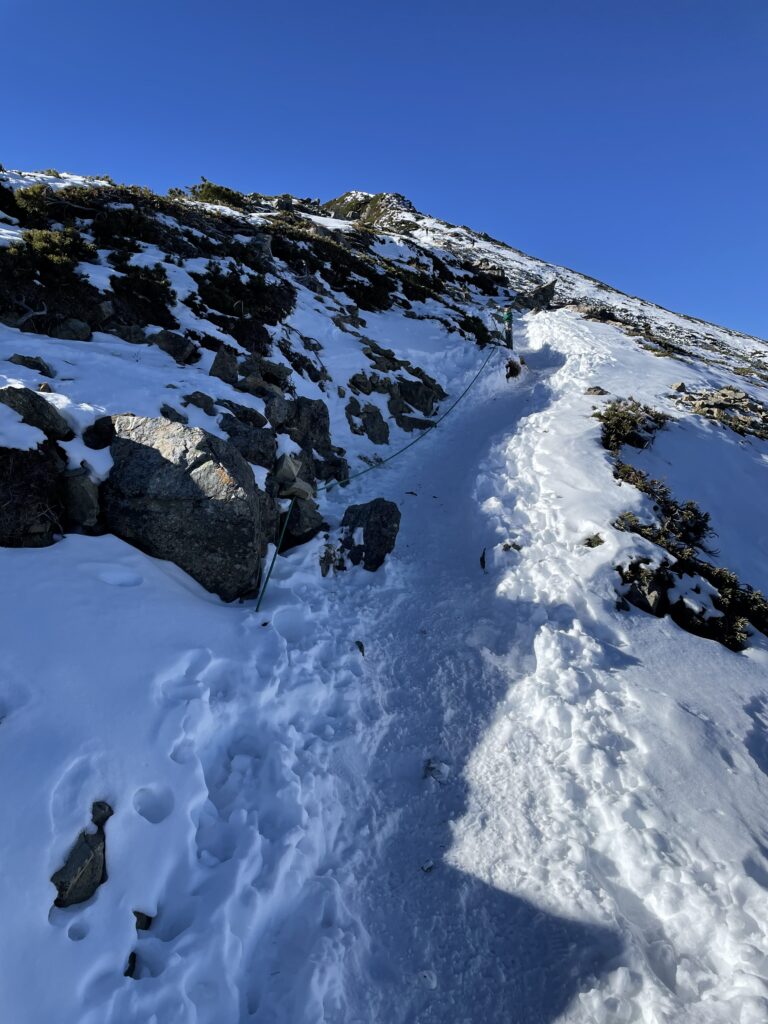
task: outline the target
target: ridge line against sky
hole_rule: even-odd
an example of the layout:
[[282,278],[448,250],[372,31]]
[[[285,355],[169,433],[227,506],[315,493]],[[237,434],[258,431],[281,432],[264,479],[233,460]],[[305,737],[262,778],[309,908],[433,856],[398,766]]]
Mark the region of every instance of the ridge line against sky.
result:
[[[7,166],[99,173],[162,190],[206,177],[244,191],[332,197],[350,189],[402,192],[423,212],[488,233],[533,256],[578,271],[667,308],[762,337],[768,334],[764,237],[768,221],[764,168],[768,160],[768,5],[738,0],[726,7],[717,0],[652,0],[640,6],[593,0],[577,4],[556,0],[539,6],[478,0],[470,14],[457,2],[373,5],[297,3],[286,9],[238,0],[215,10],[202,0],[168,0],[160,8],[141,0],[130,7],[76,0],[65,8],[43,0],[35,8],[35,46],[7,46],[4,55],[6,79],[17,86],[5,112],[1,161]],[[22,42],[29,30],[29,8],[18,0],[0,4],[0,33]]]

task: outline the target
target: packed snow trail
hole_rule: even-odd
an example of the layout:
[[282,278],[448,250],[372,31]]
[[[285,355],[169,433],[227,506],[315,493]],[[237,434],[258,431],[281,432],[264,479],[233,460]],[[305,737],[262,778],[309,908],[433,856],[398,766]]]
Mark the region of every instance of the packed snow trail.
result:
[[493,665],[491,650],[500,652],[514,627],[506,605],[495,597],[492,576],[482,573],[479,554],[497,540],[480,511],[475,490],[477,471],[495,438],[512,434],[521,418],[547,403],[547,375],[560,361],[556,353],[544,353],[532,359],[536,369],[510,385],[500,367],[432,441],[377,481],[378,493],[404,504],[397,569],[387,569],[386,607],[373,591],[362,638],[366,646],[366,683],[375,687],[388,726],[374,753],[369,774],[370,800],[352,834],[371,836],[372,847],[359,878],[362,919],[371,940],[364,974],[352,988],[348,1021],[554,1021],[589,978],[604,971],[621,950],[617,933],[590,922],[571,921],[451,867],[445,858],[451,843],[451,825],[466,809],[467,792],[462,770],[506,693],[507,676]]
[[[762,776],[766,650],[761,639],[742,656],[639,613],[628,615],[615,610],[615,561],[636,539],[608,528],[619,512],[643,499],[614,482],[584,387],[597,381],[618,387],[628,372],[640,397],[658,400],[680,368],[626,349],[620,332],[562,313],[528,318],[522,345],[530,370],[512,386],[496,374],[438,437],[378,479],[377,493],[405,503],[398,558],[386,570],[386,605],[374,584],[360,614],[359,595],[347,601],[366,649],[364,685],[372,688],[383,708],[369,775],[370,800],[361,817],[344,823],[354,869],[340,885],[355,901],[370,943],[346,987],[345,1021],[440,1021],[709,1022],[760,1024],[768,1019],[765,840],[754,828],[756,806],[767,810]],[[582,541],[601,528],[606,544],[591,550]],[[487,549],[488,575],[479,566],[482,549]]]

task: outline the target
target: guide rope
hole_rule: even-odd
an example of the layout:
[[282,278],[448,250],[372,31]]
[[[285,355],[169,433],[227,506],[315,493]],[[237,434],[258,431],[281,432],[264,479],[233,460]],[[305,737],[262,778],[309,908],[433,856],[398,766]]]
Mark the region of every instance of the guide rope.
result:
[[[466,396],[487,367],[498,350],[510,351],[507,346],[499,345],[490,345],[492,350],[467,386],[455,400],[438,418],[432,425],[407,444],[387,457],[353,474],[342,481],[333,480],[318,488],[316,492],[328,492],[335,486],[345,487],[353,480],[358,478],[391,462],[435,430],[438,426],[448,415]],[[288,523],[298,498],[293,497],[288,511],[263,584],[258,595],[255,611],[259,611],[263,599],[287,530]]]
[[353,474],[343,481],[332,480],[316,490],[321,491],[328,491],[337,486],[345,487],[353,480],[369,472],[380,468],[393,460],[406,451],[436,429],[437,427],[462,400],[471,389],[483,372],[497,350],[506,347],[502,346],[491,346],[493,350],[488,356],[478,371],[464,390],[457,398],[438,418],[434,423],[406,445],[387,457]]

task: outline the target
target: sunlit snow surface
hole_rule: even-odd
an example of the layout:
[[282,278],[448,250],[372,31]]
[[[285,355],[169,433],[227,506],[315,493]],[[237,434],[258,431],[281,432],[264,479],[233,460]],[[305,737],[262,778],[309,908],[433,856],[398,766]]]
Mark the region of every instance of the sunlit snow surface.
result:
[[[647,401],[677,418],[635,462],[711,512],[721,561],[757,587],[768,584],[764,532],[767,444],[738,438],[686,413],[672,400],[672,383],[723,383],[722,370],[654,357],[617,329],[562,311],[521,317],[515,336],[528,365],[516,382],[506,382],[500,357],[439,429],[386,468],[324,495],[323,515],[335,527],[347,505],[381,495],[399,503],[403,520],[395,552],[375,575],[356,570],[323,579],[317,569],[322,537],[282,557],[259,615],[251,603],[224,605],[175,568],[110,537],[70,537],[42,550],[0,550],[0,773],[1,1019],[20,1024],[447,1024],[592,1024],[766,1024],[768,1009],[768,644],[758,636],[741,655],[637,611],[615,610],[615,564],[645,542],[609,526],[620,512],[645,509],[645,498],[614,481],[587,386]],[[57,341],[1,328],[0,357],[34,351],[55,366],[55,405],[78,429],[105,411],[150,415],[196,386],[222,399],[240,395],[207,374],[210,352],[197,367],[179,367],[162,352],[97,334],[91,343]],[[434,320],[416,321],[390,314],[366,315],[366,334],[436,375],[454,398],[486,356]],[[108,882],[84,905],[57,911],[51,877],[88,821],[93,800],[108,800],[115,812],[106,825]],[[364,366],[357,341],[334,325],[319,299],[302,289],[288,328],[316,338],[335,383]],[[335,398],[330,401],[334,438],[355,453],[365,451]],[[3,412],[3,443],[28,448],[36,437]],[[2,362],[0,379],[36,385],[36,373]],[[215,419],[187,406],[193,424],[220,433]],[[133,910],[154,917],[150,930],[136,933]],[[582,541],[598,530],[606,543],[591,550]],[[123,977],[132,950],[137,954],[136,977]],[[75,441],[77,458],[101,458]],[[381,237],[390,257],[403,242]]]

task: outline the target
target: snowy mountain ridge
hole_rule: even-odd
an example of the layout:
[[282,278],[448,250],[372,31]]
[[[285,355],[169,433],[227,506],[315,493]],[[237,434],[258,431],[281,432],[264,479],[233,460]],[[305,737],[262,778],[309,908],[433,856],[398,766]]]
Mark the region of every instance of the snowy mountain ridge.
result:
[[[351,192],[331,202],[241,194],[209,182],[164,197],[99,179],[0,170],[0,556],[6,585],[0,663],[5,800],[1,1007],[9,1020],[112,1024],[506,1021],[761,1023],[768,1018],[768,676],[768,559],[763,516],[768,449],[766,342],[681,316],[417,211],[403,196]],[[386,521],[357,526],[349,509],[375,499]],[[256,598],[281,532],[285,540],[257,615]],[[500,313],[514,306],[514,354],[508,351]],[[288,456],[299,468],[298,484],[281,476]],[[375,572],[363,567],[383,544]]]

